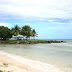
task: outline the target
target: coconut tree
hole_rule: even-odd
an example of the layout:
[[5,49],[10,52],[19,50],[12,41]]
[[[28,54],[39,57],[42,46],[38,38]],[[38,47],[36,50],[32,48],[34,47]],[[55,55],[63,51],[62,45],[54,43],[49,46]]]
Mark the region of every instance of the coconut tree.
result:
[[36,35],[37,37],[37,34],[34,28],[31,33],[32,33],[32,34],[33,39]]
[[22,27],[21,31],[21,35],[26,36],[26,38],[30,38],[31,34],[31,27],[28,25],[26,25]]
[[16,40],[17,39],[17,35],[20,34],[20,27],[17,25],[15,25],[15,27],[11,29],[11,34],[15,36],[16,36]]

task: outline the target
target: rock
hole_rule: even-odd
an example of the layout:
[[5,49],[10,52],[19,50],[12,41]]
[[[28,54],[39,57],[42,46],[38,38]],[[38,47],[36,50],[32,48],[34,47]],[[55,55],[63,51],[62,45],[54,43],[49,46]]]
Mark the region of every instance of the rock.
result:
[[17,45],[18,44],[21,42],[17,41]]
[[7,63],[3,63],[4,66],[8,67],[8,64]]
[[63,42],[65,41],[60,41]]

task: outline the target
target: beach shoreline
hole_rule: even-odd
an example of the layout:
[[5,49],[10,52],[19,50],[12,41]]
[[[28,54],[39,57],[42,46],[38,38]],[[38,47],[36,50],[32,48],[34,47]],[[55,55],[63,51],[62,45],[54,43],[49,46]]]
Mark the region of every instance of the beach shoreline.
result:
[[0,54],[0,70],[2,70],[4,72],[42,72],[38,70],[31,67],[27,65],[25,65],[17,61],[16,60],[9,57],[5,55]]
[[60,70],[52,65],[43,63],[40,62],[27,59],[21,57],[8,54],[0,51],[0,70],[7,72],[62,72]]

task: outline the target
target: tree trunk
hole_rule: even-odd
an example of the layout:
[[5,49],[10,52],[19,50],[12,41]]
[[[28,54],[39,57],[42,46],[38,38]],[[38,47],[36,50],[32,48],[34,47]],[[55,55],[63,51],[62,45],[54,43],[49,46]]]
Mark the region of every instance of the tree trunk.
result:
[[6,38],[2,38],[2,40],[6,40]]

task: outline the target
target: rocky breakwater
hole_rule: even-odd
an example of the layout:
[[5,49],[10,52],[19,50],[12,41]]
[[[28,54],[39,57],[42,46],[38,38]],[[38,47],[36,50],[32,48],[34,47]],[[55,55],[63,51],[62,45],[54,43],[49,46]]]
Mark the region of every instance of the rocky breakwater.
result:
[[45,43],[63,43],[65,41],[61,41],[51,40],[41,40],[43,41],[39,40],[41,41],[37,40],[33,40],[35,41],[11,41],[13,42],[9,41],[0,41],[0,44],[32,44]]

